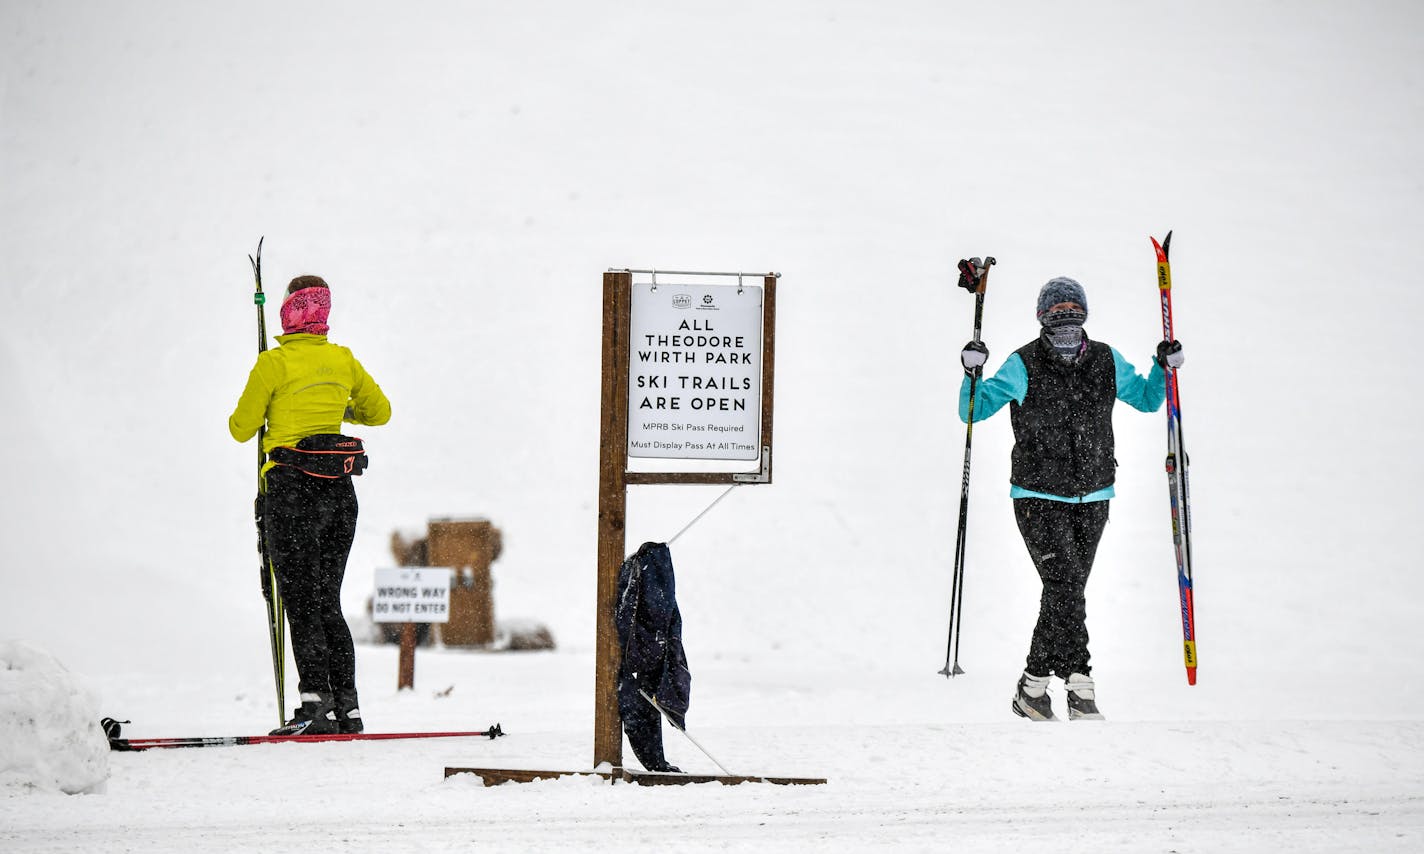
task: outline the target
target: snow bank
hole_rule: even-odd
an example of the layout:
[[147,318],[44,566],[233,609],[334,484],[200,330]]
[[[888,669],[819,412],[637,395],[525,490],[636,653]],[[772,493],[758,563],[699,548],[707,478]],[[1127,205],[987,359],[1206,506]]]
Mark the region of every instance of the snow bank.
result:
[[60,662],[47,653],[20,641],[0,641],[0,722],[0,788],[53,791],[72,794],[102,792],[109,773],[109,746],[99,724],[100,719],[92,696]]

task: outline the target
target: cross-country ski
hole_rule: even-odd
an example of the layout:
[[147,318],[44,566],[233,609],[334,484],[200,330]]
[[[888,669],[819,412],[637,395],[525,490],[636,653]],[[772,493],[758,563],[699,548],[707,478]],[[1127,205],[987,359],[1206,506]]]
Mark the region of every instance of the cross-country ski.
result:
[[1188,684],[1195,685],[1197,678],[1197,660],[1192,563],[1190,499],[1188,480],[1189,462],[1183,438],[1178,370],[1182,350],[1175,340],[1171,293],[1172,287],[1169,258],[1171,232],[1160,242],[1151,238],[1156,253],[1158,286],[1160,295],[1163,341],[1159,348],[1159,362],[1165,371],[1167,426],[1167,453],[1165,467],[1168,478],[1173,542],[1177,572],[1185,669]]
[[157,749],[195,748],[245,746],[265,744],[305,744],[341,742],[480,737],[493,739],[505,734],[499,724],[495,724],[482,731],[446,731],[379,733],[333,733],[314,735],[260,735],[204,737],[122,738],[120,725],[128,722],[105,718],[101,723],[108,737],[110,749],[122,752],[133,752]]

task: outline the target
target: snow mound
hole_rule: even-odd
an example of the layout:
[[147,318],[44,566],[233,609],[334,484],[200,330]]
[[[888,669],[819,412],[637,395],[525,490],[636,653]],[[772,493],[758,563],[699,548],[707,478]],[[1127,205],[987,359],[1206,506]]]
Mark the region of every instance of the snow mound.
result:
[[92,696],[62,664],[47,653],[20,641],[0,641],[0,789],[56,791],[70,794],[102,792],[109,773],[109,749]]

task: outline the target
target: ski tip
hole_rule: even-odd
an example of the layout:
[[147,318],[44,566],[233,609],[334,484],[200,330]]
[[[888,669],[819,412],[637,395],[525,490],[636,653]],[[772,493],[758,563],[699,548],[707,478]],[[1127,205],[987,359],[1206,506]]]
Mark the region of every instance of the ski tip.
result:
[[1187,681],[1190,686],[1195,686],[1197,683],[1197,670],[1194,666],[1186,669]]
[[1155,251],[1158,263],[1165,263],[1168,261],[1170,242],[1172,233],[1170,230],[1164,239],[1160,242],[1153,236],[1149,236]]

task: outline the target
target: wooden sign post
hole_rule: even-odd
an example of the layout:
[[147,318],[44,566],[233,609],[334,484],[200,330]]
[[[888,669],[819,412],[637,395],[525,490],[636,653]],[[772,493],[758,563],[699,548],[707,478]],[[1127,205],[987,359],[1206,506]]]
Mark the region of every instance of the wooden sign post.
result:
[[[626,555],[626,490],[629,485],[688,484],[758,484],[771,482],[776,273],[760,274],[761,286],[742,285],[746,274],[611,269],[603,276],[603,322],[597,559],[594,769],[581,771],[447,767],[445,774],[476,773],[488,785],[582,775],[646,786],[716,782],[727,785],[755,782],[788,785],[824,785],[825,778],[782,777],[640,772],[622,767],[622,723],[616,694],[621,655],[615,624],[618,574]],[[629,471],[629,456],[758,462],[755,470],[679,472]],[[736,277],[737,285],[659,284],[658,275],[682,278]],[[651,283],[634,285],[633,274],[649,274]]]
[[[619,569],[626,556],[626,490],[629,485],[678,484],[743,484],[771,482],[776,273],[762,274],[760,287],[742,286],[745,274],[612,269],[603,276],[603,314],[599,498],[598,505],[594,764],[622,768],[622,723],[617,700],[617,677],[621,656],[614,619]],[[759,461],[756,471],[649,472],[628,470],[630,417],[638,412],[640,446],[632,449],[638,456]],[[736,297],[761,297],[760,348],[748,350],[748,337],[717,328]],[[653,301],[652,325],[662,316],[674,319],[655,331],[643,332],[644,340],[632,341],[634,273],[651,275],[651,285],[638,285],[637,299]],[[678,277],[736,277],[738,285],[716,286],[657,283],[658,275]],[[635,351],[639,355],[646,393],[630,408],[630,362]],[[743,376],[753,360],[760,365],[759,376]],[[670,370],[650,370],[665,364]]]
[[375,589],[372,601],[372,618],[374,622],[402,623],[398,671],[398,690],[414,688],[414,663],[417,623],[446,623],[449,619],[450,586],[453,569],[441,567],[378,568],[375,572]]

